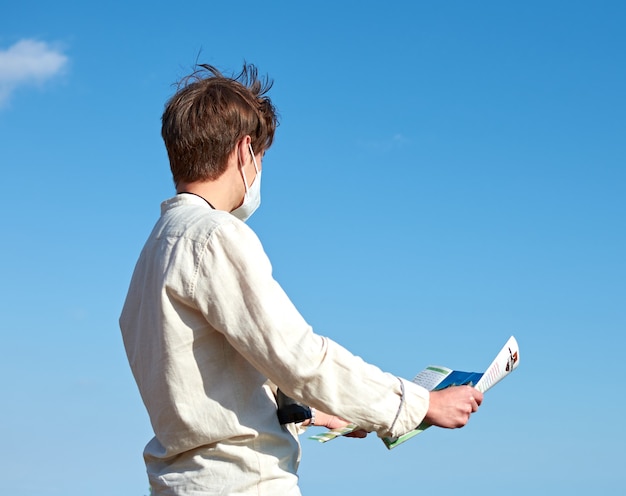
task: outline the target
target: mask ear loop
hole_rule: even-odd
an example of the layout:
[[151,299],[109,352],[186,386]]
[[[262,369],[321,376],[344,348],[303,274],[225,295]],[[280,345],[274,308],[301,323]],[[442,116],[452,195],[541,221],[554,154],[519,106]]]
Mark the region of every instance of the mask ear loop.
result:
[[[245,174],[245,170],[243,162],[243,161],[240,156],[240,163],[241,167],[240,167],[242,175],[244,182],[245,190],[245,194],[244,198],[249,196],[249,189],[246,176]],[[256,167],[256,162],[255,165]]]
[[259,170],[255,156],[250,142],[249,144],[249,148],[251,155],[255,168],[256,173],[258,174],[259,172]]

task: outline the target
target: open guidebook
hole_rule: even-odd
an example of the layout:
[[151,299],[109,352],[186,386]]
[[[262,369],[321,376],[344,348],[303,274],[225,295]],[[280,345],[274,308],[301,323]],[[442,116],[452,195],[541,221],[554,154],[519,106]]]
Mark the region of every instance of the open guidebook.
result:
[[[511,336],[488,368],[483,373],[457,371],[446,367],[438,366],[428,366],[412,380],[429,391],[439,390],[454,385],[470,385],[484,393],[513,371],[519,365],[519,348],[515,337]],[[330,430],[323,433],[312,436],[309,438],[321,442],[326,442],[349,433],[359,428],[356,424],[350,424],[342,428]],[[429,427],[428,423],[423,423],[414,430],[397,438],[383,438],[384,445],[391,449],[419,434]]]

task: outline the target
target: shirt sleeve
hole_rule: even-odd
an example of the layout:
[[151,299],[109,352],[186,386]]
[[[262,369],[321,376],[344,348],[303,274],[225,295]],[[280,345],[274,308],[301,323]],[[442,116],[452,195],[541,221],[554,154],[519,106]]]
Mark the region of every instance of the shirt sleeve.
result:
[[235,221],[223,224],[213,232],[199,261],[192,287],[192,298],[211,326],[223,334],[232,346],[252,365],[292,398],[355,423],[362,429],[375,432],[380,436],[399,436],[415,428],[423,419],[429,406],[429,393],[424,388],[385,372],[361,359],[330,339],[314,333],[272,275],[272,268],[259,240],[252,230],[242,222]]

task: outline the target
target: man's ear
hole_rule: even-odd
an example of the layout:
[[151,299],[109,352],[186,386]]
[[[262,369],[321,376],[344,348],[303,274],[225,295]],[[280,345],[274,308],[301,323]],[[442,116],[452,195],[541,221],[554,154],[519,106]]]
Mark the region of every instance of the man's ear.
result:
[[246,135],[238,141],[236,146],[239,164],[237,165],[241,168],[247,163],[247,159],[250,155],[250,151],[251,137],[248,135]]

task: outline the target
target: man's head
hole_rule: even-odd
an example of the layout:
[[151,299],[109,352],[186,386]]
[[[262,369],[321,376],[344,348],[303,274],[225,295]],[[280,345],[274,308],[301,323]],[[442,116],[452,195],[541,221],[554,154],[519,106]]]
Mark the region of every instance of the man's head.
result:
[[262,153],[271,146],[278,121],[276,111],[270,99],[266,95],[272,84],[268,79],[260,80],[255,66],[244,64],[241,73],[233,77],[226,77],[212,66],[203,64],[179,83],[178,91],[167,103],[162,118],[162,134],[168,154],[175,184],[216,180],[226,171],[229,156],[234,150],[239,140],[248,135],[255,153]]

